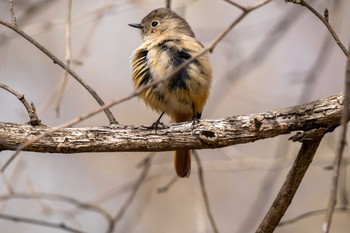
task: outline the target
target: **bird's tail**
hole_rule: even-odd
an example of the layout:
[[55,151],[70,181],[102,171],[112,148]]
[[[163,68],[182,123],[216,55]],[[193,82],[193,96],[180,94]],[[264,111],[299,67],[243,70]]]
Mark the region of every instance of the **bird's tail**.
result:
[[[191,172],[191,155],[189,150],[176,150],[175,153],[174,160],[174,164],[176,172],[179,177],[189,177]],[[172,120],[177,123],[187,121],[192,119],[192,115],[190,114],[176,114],[176,115],[172,117]]]
[[188,150],[179,150],[175,151],[174,163],[176,172],[179,177],[189,177],[191,172],[191,158],[190,151]]

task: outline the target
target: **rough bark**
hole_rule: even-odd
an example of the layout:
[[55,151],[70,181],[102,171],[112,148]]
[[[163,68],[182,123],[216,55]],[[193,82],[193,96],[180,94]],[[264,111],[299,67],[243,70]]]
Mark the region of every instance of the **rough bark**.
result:
[[[190,122],[167,125],[156,132],[141,126],[125,126],[121,125],[83,128],[64,128],[48,135],[26,147],[24,151],[59,153],[100,152],[135,151],[168,151],[178,149],[193,149],[216,148],[251,142],[297,131],[308,131],[313,129],[324,128],[328,132],[339,126],[342,112],[343,94],[341,93],[306,104],[267,112],[214,119],[204,119],[194,125]],[[28,124],[0,123],[0,150],[13,150],[15,145],[19,145],[51,129],[45,125],[32,126]]]

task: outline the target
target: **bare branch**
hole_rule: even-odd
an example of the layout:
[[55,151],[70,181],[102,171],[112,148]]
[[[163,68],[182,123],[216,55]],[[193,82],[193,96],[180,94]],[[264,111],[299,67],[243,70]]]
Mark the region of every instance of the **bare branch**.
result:
[[[14,31],[20,35],[32,44],[49,57],[53,60],[53,62],[57,64],[65,70],[83,86],[95,99],[99,104],[100,106],[104,106],[105,104],[104,102],[94,89],[91,87],[83,80],[71,69],[63,62],[59,59],[52,53],[42,45],[35,40],[19,28],[12,25],[6,22],[0,20],[0,24],[1,24],[9,28]],[[108,108],[104,108],[103,110],[108,118],[111,125],[112,124],[117,124],[117,122],[114,117],[110,110]]]
[[215,103],[220,101],[225,93],[229,92],[229,88],[231,88],[240,78],[245,77],[246,74],[255,70],[269,55],[273,48],[278,45],[278,43],[282,41],[282,38],[288,35],[288,30],[290,30],[294,24],[295,20],[301,15],[301,11],[297,10],[296,8],[292,8],[279,22],[268,32],[265,34],[267,35],[255,50],[246,58],[241,61],[236,65],[229,69],[223,76],[224,78],[218,80],[217,87],[212,91],[211,98],[213,105],[209,105],[209,109],[207,106],[205,110],[210,112],[216,110],[214,109],[219,105]]
[[9,92],[17,97],[22,103],[26,109],[30,119],[29,123],[34,126],[37,125],[39,125],[41,121],[39,119],[36,113],[36,111],[35,107],[33,103],[31,104],[28,103],[23,94],[18,93],[18,92],[6,85],[0,83],[0,88],[1,88]]
[[287,176],[280,190],[271,207],[263,220],[258,228],[256,232],[259,233],[271,233],[274,231],[280,220],[291,203],[294,196],[309,166],[325,133],[324,129],[319,129],[311,132],[305,137],[296,159]]
[[21,217],[5,214],[0,213],[0,219],[7,220],[15,222],[25,223],[30,224],[36,225],[53,228],[59,229],[63,231],[75,233],[84,233],[83,231],[77,230],[68,226],[63,223],[53,223],[46,221],[42,220],[38,220],[29,218]]
[[113,225],[112,216],[105,210],[97,206],[86,203],[84,203],[74,198],[62,195],[57,194],[41,193],[21,193],[17,192],[8,195],[4,195],[0,196],[0,201],[5,201],[11,199],[42,199],[56,201],[68,203],[73,205],[79,208],[92,211],[99,214],[103,217],[104,217],[108,224],[107,231],[105,232],[109,233],[113,231]]
[[332,218],[336,204],[339,178],[341,163],[346,143],[347,128],[347,124],[349,119],[349,115],[350,93],[350,55],[348,55],[346,70],[345,81],[345,93],[343,105],[343,110],[341,122],[342,128],[341,134],[338,145],[337,153],[334,160],[333,164],[333,168],[331,186],[330,196],[329,198],[327,210],[322,228],[324,233],[328,233],[330,229]]
[[[214,119],[201,119],[195,128],[190,122],[186,122],[168,125],[156,132],[143,126],[125,126],[121,125],[85,128],[50,128],[46,126],[39,126],[35,127],[11,123],[0,123],[0,140],[10,145],[21,145],[20,149],[29,151],[42,152],[65,153],[94,152],[139,151],[170,151],[178,149],[194,149],[219,148],[273,137],[297,131],[306,131],[319,128],[326,128],[329,132],[339,126],[342,112],[343,94],[339,94],[306,104],[267,112]],[[0,150],[10,149],[0,147]]]
[[233,1],[229,0],[223,0],[226,2],[238,8],[243,11],[247,10],[246,9],[245,7]]
[[[306,218],[323,214],[328,210],[326,209],[322,209],[320,210],[316,210],[307,212],[299,215],[291,219],[285,221],[281,221],[277,227],[281,227],[287,225],[295,223]],[[346,208],[335,208],[334,212],[341,213],[350,214],[350,209]]]
[[333,37],[338,46],[339,46],[347,58],[348,56],[349,58],[349,52],[340,40],[336,33],[326,18],[319,13],[310,5],[305,1],[303,0],[286,0],[287,2],[291,2],[297,4],[301,5],[299,6],[304,6],[308,9],[321,20]]

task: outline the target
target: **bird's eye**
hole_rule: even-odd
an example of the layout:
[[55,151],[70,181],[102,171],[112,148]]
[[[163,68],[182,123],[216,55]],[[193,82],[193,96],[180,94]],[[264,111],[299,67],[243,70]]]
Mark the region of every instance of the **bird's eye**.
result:
[[159,24],[158,21],[152,21],[151,24],[152,27],[155,27]]

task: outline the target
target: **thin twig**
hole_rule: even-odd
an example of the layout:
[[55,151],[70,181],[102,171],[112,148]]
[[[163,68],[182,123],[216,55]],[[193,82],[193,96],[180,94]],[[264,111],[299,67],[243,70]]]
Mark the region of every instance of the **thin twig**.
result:
[[0,201],[5,201],[11,199],[42,199],[56,201],[68,203],[73,205],[77,207],[78,208],[89,210],[99,214],[103,217],[104,217],[108,224],[108,226],[106,232],[109,233],[113,231],[113,220],[111,215],[105,210],[95,205],[90,204],[88,203],[84,203],[74,198],[62,195],[57,194],[43,193],[24,193],[16,192],[14,193],[0,196]]
[[201,189],[204,201],[207,214],[210,222],[213,229],[214,233],[218,233],[219,231],[214,219],[210,206],[209,200],[206,189],[204,179],[203,168],[198,154],[197,151],[193,150],[193,153],[195,158],[198,165],[198,173],[200,184]]
[[310,131],[303,142],[298,154],[279,192],[274,201],[260,225],[255,233],[272,233],[275,229],[281,219],[289,206],[310,164],[325,133],[325,130],[320,129],[316,130]]
[[21,101],[23,105],[26,109],[30,119],[29,123],[34,126],[37,125],[39,125],[41,121],[40,121],[38,117],[33,103],[31,104],[28,103],[23,94],[18,93],[17,91],[6,85],[0,83],[0,88],[1,88],[9,92],[14,95]]
[[342,128],[340,138],[338,143],[338,147],[336,155],[334,159],[331,185],[331,189],[329,198],[327,210],[322,228],[324,233],[329,233],[333,214],[336,205],[338,186],[340,170],[344,150],[346,143],[347,127],[347,123],[349,119],[349,114],[350,92],[350,56],[348,56],[346,69],[345,82],[345,94],[343,104],[343,112],[341,122]]
[[247,10],[246,9],[245,7],[233,1],[229,0],[223,0],[226,2],[238,8],[243,11]]
[[342,208],[348,208],[349,206],[349,200],[347,186],[348,188],[347,174],[348,176],[348,162],[346,157],[343,157],[341,164],[340,172],[339,185],[339,206]]
[[30,5],[29,3],[27,7],[26,5],[23,10],[23,14],[19,15],[18,19],[17,17],[17,21],[21,26],[22,24],[23,23],[28,24],[32,19],[33,18],[38,16],[41,12],[42,11],[46,9],[56,2],[57,0],[39,0],[41,1],[36,1],[34,2],[30,1]]
[[[91,87],[83,80],[71,69],[63,62],[59,59],[51,52],[42,45],[35,40],[34,39],[19,28],[12,25],[6,22],[0,20],[0,24],[1,24],[9,28],[14,31],[20,35],[45,54],[50,58],[54,61],[53,62],[57,64],[65,70],[83,86],[93,97],[99,104],[100,106],[104,106],[105,104],[101,97],[99,96],[95,90]],[[112,113],[108,108],[104,108],[103,110],[108,118],[110,124],[117,124],[117,122],[114,117]]]
[[10,11],[11,17],[11,24],[15,27],[17,27],[17,23],[15,14],[13,0],[9,0]]
[[[323,214],[328,210],[326,209],[319,209],[321,210],[316,210],[307,212],[299,215],[291,219],[283,221],[281,221],[277,227],[282,227],[286,225],[292,224],[309,217],[315,216]],[[346,208],[335,208],[335,212],[340,213],[350,214],[350,209]]]
[[64,231],[75,233],[84,233],[84,232],[70,227],[63,223],[54,223],[42,220],[38,220],[24,217],[20,217],[11,215],[5,214],[0,213],[0,219],[12,221],[18,223],[25,223],[30,224],[47,227],[54,228]]
[[176,174],[167,184],[163,186],[158,188],[157,191],[159,193],[163,193],[168,191],[176,182],[177,180],[178,182],[178,177]]
[[[86,59],[89,55],[89,47],[95,35],[96,36],[97,35],[96,31],[98,28],[99,24],[103,23],[103,22],[102,18],[111,11],[118,5],[116,4],[107,4],[106,2],[105,6],[104,6],[97,10],[96,11],[93,18],[93,24],[89,25],[89,29],[87,30],[87,34],[84,36],[85,40],[82,44],[82,45],[77,54],[74,58],[74,60],[70,59],[72,65],[73,64],[79,65],[83,64],[83,59]],[[57,96],[57,91],[53,91],[49,98],[47,99],[45,104],[43,105],[45,106],[42,111],[46,111]],[[77,20],[80,18],[84,18],[81,16],[77,16],[79,17],[74,17],[73,19]],[[67,85],[62,83],[61,86],[64,86]],[[86,18],[89,14],[89,13],[85,15]],[[60,93],[59,96],[63,96]],[[57,103],[56,105],[56,110],[57,108]],[[55,101],[58,102],[58,100]],[[57,115],[57,110],[56,113]]]
[[[203,49],[203,50],[180,65],[168,75],[162,79],[157,81],[154,81],[142,87],[130,94],[130,95],[116,101],[113,101],[108,104],[104,104],[101,98],[102,103],[101,107],[96,110],[85,115],[74,119],[70,121],[44,133],[36,137],[20,146],[16,152],[11,156],[0,170],[0,173],[3,173],[10,164],[18,155],[22,149],[31,144],[39,140],[47,135],[66,127],[69,127],[90,117],[97,114],[102,111],[105,111],[107,116],[109,116],[106,111],[110,113],[109,108],[113,106],[121,103],[131,99],[137,96],[148,89],[166,81],[179,72],[191,63],[208,52],[213,50],[218,43],[225,37],[230,30],[235,26],[246,16],[251,12],[268,3],[273,0],[264,0],[250,7],[247,7],[248,10],[241,14],[237,19],[233,21],[229,27],[215,38],[210,45]],[[74,78],[78,77],[75,72],[70,69],[61,61],[57,59],[54,55],[28,35],[21,30],[13,27],[9,24],[0,20],[0,24],[7,26],[21,35],[36,46],[61,66],[65,68]],[[109,115],[114,118],[113,115]]]
[[[67,8],[67,13],[66,32],[66,64],[69,68],[72,61],[72,56],[71,37],[71,24],[72,4],[72,0],[66,0],[68,1]],[[68,78],[68,73],[65,69],[64,74],[64,76],[62,81],[60,90],[58,98],[55,109],[56,113],[56,116],[59,116],[60,110],[61,101],[62,101],[65,89],[66,89]]]
[[326,18],[319,13],[310,5],[305,1],[303,0],[287,0],[285,1],[290,2],[304,6],[308,9],[316,16],[321,20],[333,37],[338,46],[339,46],[347,58],[348,56],[349,58],[349,53],[345,46],[344,45],[340,40],[338,36]]
[[213,104],[206,107],[206,112],[212,112],[219,106],[218,101],[220,101],[225,93],[229,93],[229,89],[239,80],[247,75],[247,73],[254,71],[269,55],[282,39],[284,37],[288,35],[288,31],[301,14],[301,11],[295,8],[293,8],[268,32],[267,33],[262,42],[258,45],[257,49],[253,52],[246,58],[242,60],[236,65],[229,69],[218,82],[215,90],[212,90],[211,99]]
[[143,168],[131,191],[130,195],[128,197],[113,219],[114,228],[116,228],[116,226],[120,221],[129,207],[132,203],[139,189],[143,183],[149,172],[151,167],[151,163],[154,155],[154,153],[150,153],[146,158],[143,163]]

